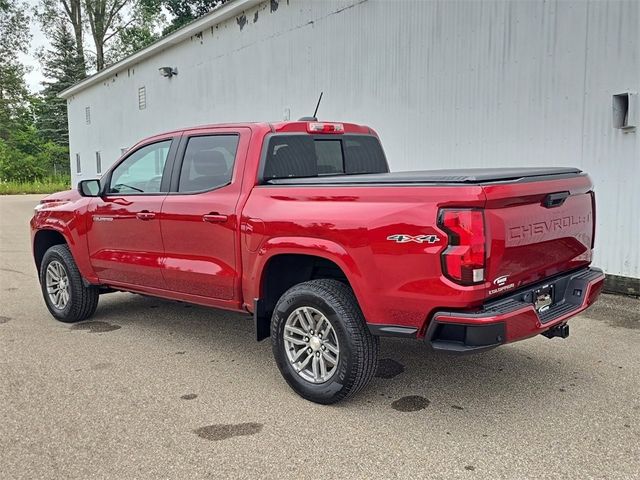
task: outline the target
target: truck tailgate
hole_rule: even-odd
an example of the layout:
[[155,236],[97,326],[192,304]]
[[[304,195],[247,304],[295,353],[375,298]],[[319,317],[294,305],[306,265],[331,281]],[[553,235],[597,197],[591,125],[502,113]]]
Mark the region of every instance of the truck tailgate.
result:
[[490,282],[486,296],[493,297],[552,276],[588,265],[591,260],[594,219],[594,204],[591,182],[586,174],[581,173],[569,178],[547,180],[543,179],[527,182],[485,185],[483,189],[486,195],[485,218],[488,240],[486,273],[484,278]]

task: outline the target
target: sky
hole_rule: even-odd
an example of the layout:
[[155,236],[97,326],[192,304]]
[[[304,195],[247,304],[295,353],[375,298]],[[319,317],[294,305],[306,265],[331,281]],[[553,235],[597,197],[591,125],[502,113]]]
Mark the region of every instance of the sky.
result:
[[[39,91],[42,87],[41,83],[44,78],[40,69],[40,65],[35,55],[35,51],[42,46],[47,47],[49,43],[39,27],[39,23],[34,19],[32,18],[30,31],[32,35],[31,43],[29,53],[20,57],[23,64],[31,68],[31,71],[26,75],[25,79],[29,88],[33,92]],[[38,0],[25,0],[31,9],[38,4]],[[31,17],[33,17],[32,12],[29,12]]]

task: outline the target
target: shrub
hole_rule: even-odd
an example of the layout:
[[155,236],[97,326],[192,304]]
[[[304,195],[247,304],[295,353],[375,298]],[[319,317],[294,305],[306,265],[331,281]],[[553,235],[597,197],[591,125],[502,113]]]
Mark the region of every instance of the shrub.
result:
[[42,161],[33,155],[24,153],[16,149],[10,147],[0,140],[0,179],[8,181],[31,182],[41,180],[46,176],[47,172],[46,168],[42,165]]

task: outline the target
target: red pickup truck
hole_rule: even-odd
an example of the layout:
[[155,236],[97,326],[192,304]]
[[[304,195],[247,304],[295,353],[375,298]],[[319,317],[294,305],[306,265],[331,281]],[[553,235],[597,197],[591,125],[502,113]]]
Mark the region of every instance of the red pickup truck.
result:
[[592,258],[595,205],[592,185],[588,176],[576,168],[519,168],[423,171],[391,173],[377,134],[369,127],[346,123],[300,121],[296,122],[213,125],[169,132],[141,141],[122,156],[100,180],[81,181],[76,190],[51,195],[40,202],[31,221],[33,252],[46,304],[53,317],[64,322],[79,322],[94,314],[101,292],[127,291],[253,314],[257,341],[271,336],[274,357],[284,378],[298,394],[317,403],[333,403],[362,389],[376,372],[379,335],[419,339],[437,350],[460,353],[477,352],[536,335],[567,337],[567,320],[595,302],[605,280],[601,270],[589,267]]

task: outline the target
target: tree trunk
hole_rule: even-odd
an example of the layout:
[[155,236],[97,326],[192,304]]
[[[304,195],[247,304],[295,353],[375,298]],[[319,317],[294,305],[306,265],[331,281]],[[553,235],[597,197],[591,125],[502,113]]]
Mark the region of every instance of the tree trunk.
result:
[[104,44],[101,40],[97,39],[95,40],[96,52],[96,65],[97,71],[101,71],[104,67]]
[[81,27],[77,29],[75,25],[73,25],[76,45],[76,53],[80,67],[82,71],[83,75],[86,75],[86,65],[84,53],[83,40],[83,33]]
[[107,20],[106,18],[107,4],[108,0],[93,0],[90,2],[85,0],[86,9],[92,36],[96,51],[96,68],[98,72],[104,69],[104,41],[105,33],[110,26],[106,24]]
[[82,0],[60,0],[69,19],[73,27],[76,46],[76,53],[78,57],[79,64],[82,70],[83,76],[86,76],[86,63],[84,53],[83,37],[82,4]]
[[125,6],[133,0],[85,0],[86,11],[92,35],[96,49],[96,66],[98,71],[105,69],[105,59],[104,55],[105,49],[105,43],[115,34],[109,32],[116,29],[121,20],[120,13]]

